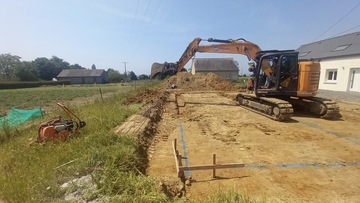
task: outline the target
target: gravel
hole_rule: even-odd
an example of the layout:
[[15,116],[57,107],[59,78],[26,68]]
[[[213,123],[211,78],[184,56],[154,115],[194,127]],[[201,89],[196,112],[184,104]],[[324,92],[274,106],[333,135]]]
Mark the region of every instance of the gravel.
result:
[[349,92],[338,91],[322,90],[318,90],[318,92],[317,97],[328,98],[336,101],[343,102],[357,103],[360,104],[360,94],[359,92],[355,92],[347,91]]

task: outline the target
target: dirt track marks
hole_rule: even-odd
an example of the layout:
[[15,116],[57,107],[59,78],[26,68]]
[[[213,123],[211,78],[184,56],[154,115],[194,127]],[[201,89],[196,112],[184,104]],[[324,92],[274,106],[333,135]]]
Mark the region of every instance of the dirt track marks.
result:
[[[331,121],[303,116],[295,116],[292,122],[285,123],[277,122],[233,105],[233,100],[217,93],[192,93],[182,94],[183,102],[193,101],[197,103],[186,103],[178,116],[175,104],[170,102],[166,104],[162,120],[158,126],[157,142],[154,147],[156,151],[150,162],[148,174],[157,177],[171,177],[176,178],[175,166],[171,143],[175,138],[179,140],[178,148],[182,150],[179,124],[184,130],[184,136],[187,149],[187,159],[190,165],[212,164],[212,154],[216,153],[219,163],[244,163],[248,167],[244,169],[225,169],[217,171],[217,175],[222,178],[212,180],[210,171],[192,171],[191,175],[195,181],[187,191],[193,198],[205,197],[219,189],[234,188],[254,197],[266,196],[268,200],[299,201],[315,201],[324,202],[341,200],[352,201],[360,199],[360,186],[357,180],[360,180],[360,166],[355,164],[360,160],[360,144],[355,143],[358,132],[358,123],[360,115],[353,110],[358,107],[345,104],[340,104],[344,109],[342,121]],[[160,139],[166,135],[169,139]],[[348,166],[340,165],[349,162]]]

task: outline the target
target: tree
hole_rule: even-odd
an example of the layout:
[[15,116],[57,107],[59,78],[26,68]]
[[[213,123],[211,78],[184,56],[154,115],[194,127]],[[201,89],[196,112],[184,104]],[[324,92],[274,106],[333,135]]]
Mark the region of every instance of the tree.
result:
[[64,60],[59,58],[55,56],[53,56],[50,60],[44,57],[34,59],[34,63],[37,68],[38,69],[40,78],[44,80],[52,80],[52,78],[55,78],[63,69],[67,69],[70,67],[68,62],[64,61]]
[[39,72],[39,75],[41,79],[46,80],[50,80],[55,77],[56,77],[54,73],[54,68],[55,70],[54,64],[50,62],[51,61],[44,57],[40,57],[42,58],[36,58],[34,61],[34,63]]
[[96,69],[96,67],[94,63],[91,67],[91,69]]
[[72,64],[74,65],[70,65],[69,68],[70,69],[85,69],[85,68],[78,64]]
[[62,59],[61,59],[56,56],[51,56],[53,57],[49,60],[53,65],[54,69],[53,71],[54,77],[51,78],[51,79],[55,77],[64,69],[68,69],[70,64]]
[[130,80],[137,80],[138,79],[136,75],[133,71],[130,71],[129,76]]
[[7,79],[7,80],[11,80],[11,78],[13,75],[15,71],[16,65],[17,67],[20,63],[20,61],[21,57],[15,55],[7,54],[1,54],[0,57],[0,75],[4,75]]
[[149,76],[145,74],[142,74],[138,76],[138,79],[141,80],[146,80],[150,78]]
[[107,71],[109,78],[109,82],[112,83],[124,82],[125,80],[125,76],[124,74],[120,74],[120,72],[116,70],[109,68]]
[[39,80],[39,75],[38,70],[35,65],[34,62],[30,62],[24,61],[20,63],[17,68],[16,71],[15,75],[22,81],[34,81]]

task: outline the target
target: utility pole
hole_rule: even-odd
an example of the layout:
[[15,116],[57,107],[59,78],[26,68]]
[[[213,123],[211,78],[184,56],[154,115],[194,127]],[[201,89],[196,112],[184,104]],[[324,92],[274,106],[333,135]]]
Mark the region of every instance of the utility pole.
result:
[[125,72],[125,81],[127,81],[127,75],[126,68],[126,64],[129,62],[121,62],[124,64]]
[[126,64],[130,62],[121,62],[124,64],[125,68],[125,76],[127,76],[126,71]]

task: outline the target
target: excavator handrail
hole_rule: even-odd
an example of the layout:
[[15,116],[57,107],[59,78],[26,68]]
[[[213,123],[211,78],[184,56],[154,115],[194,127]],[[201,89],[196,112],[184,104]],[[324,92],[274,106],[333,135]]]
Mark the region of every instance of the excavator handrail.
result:
[[248,41],[243,38],[240,38],[235,40],[231,39],[225,40],[219,39],[209,38],[206,40],[207,39],[202,39],[202,41],[214,42],[223,43],[231,43],[235,41],[239,41],[241,40],[245,42],[246,42]]

